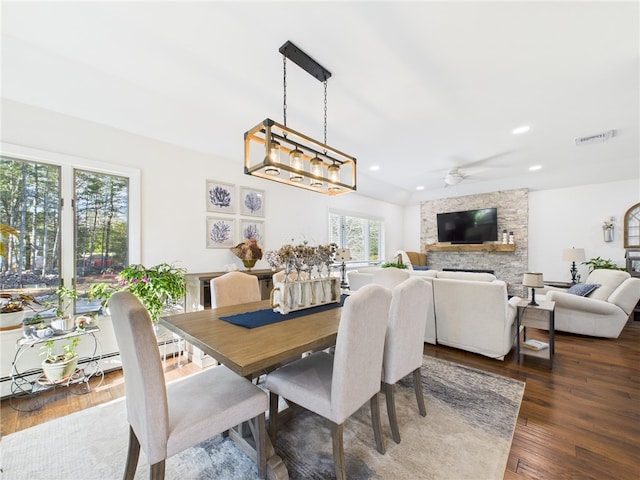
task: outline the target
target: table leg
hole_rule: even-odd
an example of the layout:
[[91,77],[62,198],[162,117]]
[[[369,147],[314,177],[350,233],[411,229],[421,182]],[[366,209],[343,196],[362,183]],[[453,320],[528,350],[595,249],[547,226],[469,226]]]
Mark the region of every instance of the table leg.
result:
[[[265,432],[267,475],[267,480],[288,480],[289,476],[285,464],[275,451],[269,435]],[[254,438],[252,435],[244,435],[242,432],[249,430],[253,431],[255,427],[251,422],[247,422],[249,428],[238,427],[240,431],[233,429],[228,432],[230,437],[255,463],[257,460]]]

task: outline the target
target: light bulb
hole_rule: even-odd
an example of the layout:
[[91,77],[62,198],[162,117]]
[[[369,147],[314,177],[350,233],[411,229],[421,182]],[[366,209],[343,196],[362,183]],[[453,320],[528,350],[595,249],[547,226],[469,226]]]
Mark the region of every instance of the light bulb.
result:
[[304,172],[304,165],[303,152],[297,148],[290,152],[290,166],[297,171],[295,172],[290,172],[290,181],[297,182],[301,182],[304,178],[302,174],[297,172]]

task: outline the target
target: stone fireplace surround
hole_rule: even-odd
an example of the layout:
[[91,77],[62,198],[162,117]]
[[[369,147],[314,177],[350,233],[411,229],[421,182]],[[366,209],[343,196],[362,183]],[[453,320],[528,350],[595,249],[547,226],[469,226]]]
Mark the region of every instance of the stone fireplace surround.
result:
[[[506,282],[509,295],[523,296],[522,276],[528,267],[528,189],[519,189],[421,202],[420,213],[421,220],[420,235],[421,251],[427,254],[427,266],[431,269],[493,270],[496,277]],[[441,213],[497,207],[498,221],[498,236],[500,237],[503,229],[514,233],[515,250],[509,251],[427,251],[427,246],[437,243],[437,213]]]

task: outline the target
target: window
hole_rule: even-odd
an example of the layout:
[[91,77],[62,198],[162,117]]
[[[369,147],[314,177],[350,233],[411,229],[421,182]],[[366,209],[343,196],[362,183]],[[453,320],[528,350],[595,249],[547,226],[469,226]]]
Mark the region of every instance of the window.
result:
[[378,262],[383,256],[383,222],[379,219],[363,217],[334,211],[329,211],[330,238],[330,242],[336,243],[340,248],[349,248],[353,261]]
[[54,314],[57,301],[54,293],[57,286],[75,287],[80,295],[75,306],[75,313],[83,313],[100,308],[87,301],[85,291],[93,283],[115,281],[115,275],[131,261],[139,261],[139,237],[136,233],[139,216],[139,172],[133,169],[116,169],[92,162],[52,153],[38,152],[37,159],[32,155],[21,155],[22,147],[15,147],[19,152],[0,156],[0,258],[0,293],[33,295],[42,304],[50,307],[41,312],[45,316]]

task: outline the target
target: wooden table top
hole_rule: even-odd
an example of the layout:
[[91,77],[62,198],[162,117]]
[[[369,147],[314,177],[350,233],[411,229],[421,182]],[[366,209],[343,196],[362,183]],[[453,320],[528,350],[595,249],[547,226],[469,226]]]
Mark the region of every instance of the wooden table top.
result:
[[250,329],[235,325],[219,319],[225,316],[271,308],[269,300],[238,305],[160,317],[159,323],[211,356],[241,376],[250,377],[260,375],[265,370],[293,357],[299,356],[308,351],[325,348],[335,345],[342,308],[335,308],[264,326]]

